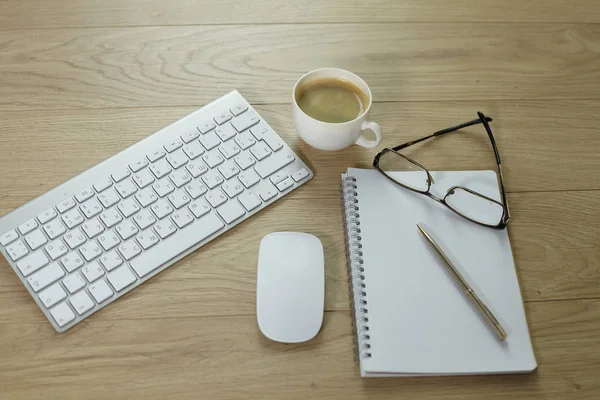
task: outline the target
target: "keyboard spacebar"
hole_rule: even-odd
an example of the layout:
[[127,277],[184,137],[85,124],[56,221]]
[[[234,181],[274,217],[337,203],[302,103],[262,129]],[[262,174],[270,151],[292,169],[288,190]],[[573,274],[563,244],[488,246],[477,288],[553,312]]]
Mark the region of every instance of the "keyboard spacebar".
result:
[[179,230],[176,234],[171,236],[144,252],[139,256],[130,262],[131,267],[133,268],[139,277],[143,277],[180,254],[222,228],[224,224],[212,211],[210,214],[195,221],[191,224]]

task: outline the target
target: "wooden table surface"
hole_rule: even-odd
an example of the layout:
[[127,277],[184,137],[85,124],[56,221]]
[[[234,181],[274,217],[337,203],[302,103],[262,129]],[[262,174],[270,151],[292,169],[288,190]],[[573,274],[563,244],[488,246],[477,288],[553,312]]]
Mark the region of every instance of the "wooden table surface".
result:
[[[180,399],[189,398],[324,399],[506,399],[599,399],[600,391],[600,8],[595,0],[460,0],[452,2],[441,0],[306,0],[292,4],[275,0],[154,0],[0,0],[0,214],[6,213],[232,89],[238,89],[317,173],[313,181],[188,257],[66,333],[56,334],[4,259],[0,260],[0,399]],[[495,118],[492,124],[503,163],[512,218],[509,230],[538,368],[530,375],[361,380],[353,351],[338,182],[346,167],[368,167],[376,151],[355,147],[332,153],[311,149],[296,136],[289,113],[292,83],[305,71],[324,66],[342,67],[359,74],[370,84],[374,95],[373,118],[384,128],[383,148],[474,118],[478,109]],[[259,242],[264,234],[282,230],[315,233],[324,243],[326,262],[326,310],[322,330],[315,340],[299,345],[275,344],[261,336],[255,318],[256,259]],[[495,167],[491,149],[481,127],[411,150],[411,155],[432,169],[486,169]]]

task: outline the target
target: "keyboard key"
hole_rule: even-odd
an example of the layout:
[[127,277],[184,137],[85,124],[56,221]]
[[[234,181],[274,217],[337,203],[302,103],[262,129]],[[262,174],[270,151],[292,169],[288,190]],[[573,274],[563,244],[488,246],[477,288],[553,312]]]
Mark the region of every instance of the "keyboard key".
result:
[[237,181],[233,180],[235,181],[225,182],[221,187],[230,198],[234,197],[243,191],[243,187],[242,184]]
[[86,285],[85,281],[84,281],[79,272],[77,272],[73,274],[68,276],[64,279],[62,280],[63,284],[71,294],[75,293]]
[[0,245],[5,246],[11,243],[16,240],[18,237],[17,233],[14,229],[7,232],[0,236]]
[[270,181],[275,185],[279,183],[285,179],[289,177],[288,176],[286,173],[281,172],[277,172],[270,177]]
[[131,179],[127,179],[122,181],[115,186],[115,188],[122,198],[126,198],[129,196],[133,194],[137,191],[137,187]]
[[251,187],[260,181],[259,177],[254,170],[250,169],[239,174],[238,178],[243,185],[247,188]]
[[169,153],[170,153],[180,148],[183,144],[182,140],[176,139],[173,141],[168,143],[163,146],[165,150]]
[[38,215],[38,219],[41,224],[44,224],[51,220],[57,216],[57,213],[54,208],[51,208]]
[[295,158],[291,153],[287,152],[279,152],[266,159],[258,163],[254,168],[255,170],[263,179],[287,165],[293,162]]
[[65,274],[61,267],[55,261],[34,273],[27,278],[28,282],[34,291],[38,292],[54,282],[59,279],[63,277]]
[[181,138],[184,143],[189,143],[193,141],[194,141],[194,139],[198,138],[200,134],[199,133],[197,130],[191,130],[181,135]]
[[281,140],[282,139],[279,139],[275,133],[269,133],[264,136],[263,139],[271,149],[274,153],[282,148],[283,148],[283,144]]
[[237,144],[233,141],[228,142],[224,143],[220,146],[219,145],[219,150],[223,156],[227,159],[229,159],[240,153],[240,149]]
[[155,202],[158,198],[157,194],[150,188],[148,188],[143,190],[136,193],[135,197],[142,207],[146,207],[151,204]]
[[79,254],[78,252],[74,251],[65,256],[60,259],[60,262],[68,272],[71,272],[82,266],[84,262],[82,258]]
[[207,192],[207,188],[205,185],[198,181],[194,181],[184,187],[186,191],[192,199],[195,199]]
[[232,115],[229,111],[225,111],[225,112],[218,115],[219,116],[214,117],[214,121],[218,124],[221,125],[228,121],[232,119],[233,116]]
[[256,140],[263,140],[265,136],[269,134],[271,130],[266,124],[262,123],[261,123],[250,129],[250,133],[254,136]]
[[134,172],[136,172],[144,168],[148,165],[148,161],[144,158],[141,158],[141,159],[129,164],[129,168]]
[[220,144],[221,142],[217,135],[213,132],[209,132],[209,133],[199,138],[199,141],[206,150],[210,150],[214,148]]
[[228,225],[238,219],[246,213],[239,203],[234,201],[230,201],[217,209],[218,213]]
[[128,220],[126,220],[118,225],[115,229],[119,235],[123,240],[126,240],[139,232],[139,230],[135,225],[134,223]]
[[123,261],[120,256],[119,256],[115,250],[111,250],[103,255],[100,259],[100,261],[104,267],[107,271],[111,271],[112,270],[123,263]]
[[173,207],[166,201],[162,199],[155,203],[150,207],[153,213],[155,214],[156,218],[161,219],[173,212]]
[[212,121],[206,121],[204,122],[198,126],[198,130],[203,134],[205,134],[210,131],[216,127],[216,123]]
[[111,174],[111,176],[115,182],[118,182],[130,176],[131,175],[131,171],[127,168],[122,168],[122,169],[116,172]]
[[198,160],[198,161],[191,162],[186,165],[186,168],[193,178],[196,178],[206,172],[208,169],[204,164],[202,161]]
[[214,188],[220,184],[223,183],[224,179],[219,173],[217,170],[211,170],[204,175],[203,174],[202,179],[209,189],[213,189]]
[[94,307],[94,303],[90,296],[89,296],[85,290],[70,297],[69,301],[78,314],[82,315]]
[[39,294],[40,301],[48,308],[54,305],[60,301],[66,298],[67,294],[61,287],[60,283],[56,283],[43,291]]
[[209,168],[213,168],[224,162],[224,159],[222,155],[216,150],[203,154],[202,159],[206,164]]
[[196,218],[199,218],[207,213],[211,210],[210,206],[204,200],[200,199],[191,203],[188,207],[189,210],[193,213]]
[[80,207],[81,211],[84,213],[85,217],[89,219],[98,214],[104,209],[96,199],[91,199],[83,203]]
[[98,195],[98,199],[106,209],[113,205],[119,202],[120,198],[116,191],[112,188],[109,188]]
[[72,249],[74,249],[85,242],[86,238],[82,232],[79,228],[77,228],[67,233],[64,237],[64,239],[69,247]]
[[308,171],[304,168],[301,168],[301,169],[293,173],[292,174],[292,178],[297,182],[301,181],[309,175]]
[[67,246],[59,239],[58,239],[54,241],[45,246],[45,250],[52,260],[56,260],[58,257],[62,256],[68,252]]
[[172,220],[177,226],[180,229],[188,225],[194,221],[193,217],[189,212],[184,209],[174,213],[171,217]]
[[73,198],[69,198],[60,203],[56,205],[56,209],[61,213],[63,213],[69,210],[75,206],[76,204],[75,200]]
[[55,219],[47,223],[43,228],[44,230],[51,240],[61,235],[65,232],[66,232],[66,229],[59,219]]
[[243,192],[237,199],[244,207],[247,211],[251,211],[263,203],[261,201],[256,195],[253,191],[248,190],[248,191]]
[[226,124],[215,129],[215,131],[214,131],[221,140],[221,141],[225,142],[230,139],[236,136],[237,134],[236,130],[235,130],[231,124]]
[[81,246],[79,250],[85,260],[89,262],[100,255],[102,251],[100,247],[97,242],[92,240]]
[[205,196],[206,200],[210,203],[212,207],[216,207],[226,202],[227,201],[227,197],[222,191],[217,189],[210,192]]
[[193,141],[183,147],[183,151],[189,158],[189,159],[193,160],[198,157],[204,153],[204,149],[202,145],[201,145],[199,141]]
[[247,149],[256,143],[256,142],[255,138],[251,135],[249,131],[247,131],[240,133],[235,139],[235,141],[240,147],[243,150]]
[[30,234],[24,237],[27,243],[32,250],[35,250],[48,242],[44,234],[43,234],[39,229],[34,231]]
[[260,120],[258,114],[251,112],[247,112],[233,119],[231,123],[238,132],[242,132],[247,129],[257,124]]
[[156,222],[156,218],[149,209],[144,209],[133,218],[138,227],[142,230],[150,226]]
[[96,218],[92,218],[94,219],[89,220],[82,225],[82,227],[86,234],[89,238],[92,238],[104,231],[104,227],[101,222]]
[[94,189],[99,193],[112,186],[112,182],[113,183],[111,179],[107,177],[97,182],[93,185]]
[[151,165],[149,169],[154,175],[157,179],[159,179],[169,174],[172,170],[169,163],[168,163],[166,159],[161,159]]
[[114,230],[109,230],[103,234],[98,237],[98,240],[100,244],[105,251],[107,251],[113,248],[119,244],[120,240]]
[[118,223],[122,220],[122,217],[117,210],[113,208],[113,209],[106,210],[105,212],[100,215],[100,218],[105,225],[109,228],[110,228]]
[[175,171],[169,176],[169,178],[177,188],[181,187],[191,181],[191,176],[186,169],[183,169]]
[[75,315],[71,309],[65,301],[53,308],[50,312],[52,316],[56,322],[59,327],[63,327],[64,326],[75,319]]
[[186,164],[189,160],[187,156],[184,152],[183,150],[177,150],[169,154],[166,159],[169,163],[173,168],[173,169],[177,169],[181,167]]
[[89,199],[90,198],[95,195],[95,193],[92,188],[86,188],[75,195],[76,200],[81,203],[82,202]]
[[150,153],[147,155],[147,159],[151,162],[154,162],[165,156],[166,152],[164,150],[160,149]]
[[271,151],[269,147],[262,141],[258,141],[256,145],[251,148],[250,151],[258,161],[262,160],[268,157],[271,153]]
[[292,179],[290,178],[288,178],[281,182],[276,185],[277,189],[281,192],[283,192],[287,190],[292,187],[293,187],[294,183]]
[[142,189],[151,184],[155,181],[154,176],[147,170],[142,170],[133,175],[133,177],[132,177],[134,181],[138,186],[138,187]]
[[158,235],[157,237],[156,233],[151,229],[148,230],[143,232],[137,235],[136,238],[137,241],[143,249],[147,249],[159,242]]
[[131,271],[127,265],[125,265],[107,274],[107,278],[110,283],[117,292],[121,291],[136,281],[137,279]]
[[97,261],[93,261],[87,265],[82,268],[81,271],[85,277],[87,281],[91,283],[99,278],[104,275],[104,270]]
[[18,229],[21,234],[24,235],[30,232],[36,228],[39,226],[35,220],[36,219],[30,219],[24,223],[20,225],[19,225]]
[[126,218],[127,218],[139,211],[141,208],[134,198],[130,198],[121,202],[118,206],[118,208],[124,216]]
[[62,219],[66,226],[70,229],[74,228],[74,227],[79,225],[84,222],[84,218],[81,214],[78,209],[73,209],[69,211],[62,215]]
[[182,207],[190,202],[190,198],[185,191],[178,191],[168,196],[168,199],[175,209],[178,209]]
[[240,115],[248,109],[248,107],[246,104],[240,103],[242,104],[239,104],[230,109],[231,113],[236,116]]
[[163,239],[164,239],[172,234],[176,232],[176,230],[175,226],[171,221],[167,220],[163,221],[165,222],[160,222],[155,225],[154,228],[155,232]]
[[218,169],[225,179],[230,179],[234,176],[237,175],[240,171],[235,164],[231,161],[226,161],[228,162],[223,163]]
[[164,181],[154,183],[152,187],[158,195],[158,196],[163,197],[168,194],[174,191],[175,187],[171,183],[166,180],[162,180]]
[[174,254],[179,254],[205,239],[219,230],[223,228],[224,224],[213,212],[195,221],[185,228],[185,234],[180,236],[174,236],[173,239],[168,239],[154,246],[132,261],[130,265],[139,277],[143,277],[161,266],[172,259]]
[[113,291],[103,279],[102,279],[87,287],[90,293],[99,304],[103,302],[109,298],[113,295]]
[[268,201],[277,196],[278,192],[276,188],[271,184],[267,181],[263,181],[261,185],[259,194],[263,201]]
[[40,250],[33,253],[22,259],[16,264],[18,268],[25,277],[36,271],[42,267],[48,264],[49,260],[44,253]]

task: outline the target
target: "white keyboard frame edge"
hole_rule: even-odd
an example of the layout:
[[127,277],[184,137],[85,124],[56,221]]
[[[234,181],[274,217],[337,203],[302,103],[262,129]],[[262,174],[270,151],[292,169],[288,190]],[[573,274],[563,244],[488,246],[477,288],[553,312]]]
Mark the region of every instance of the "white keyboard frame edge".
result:
[[[296,153],[238,91],[234,90],[189,114],[92,167],[5,215],[0,218],[0,232],[3,233],[34,217],[68,197],[74,195],[85,188],[90,187],[93,183],[109,176],[113,169],[106,169],[107,164],[118,163],[125,165],[129,164],[127,156],[133,155],[136,160],[141,154],[146,155],[157,148],[157,143],[164,144],[168,142],[167,137],[172,130],[177,131],[177,138],[188,129],[195,129],[204,114],[211,117],[217,114],[209,110],[218,109],[220,104],[225,103],[232,104],[243,103],[248,106],[247,112],[253,111],[261,116],[261,122],[277,133],[284,145],[277,153],[287,150],[295,155],[295,161],[279,170],[298,170],[304,167],[310,174],[299,182],[294,182],[294,186],[283,192],[278,192],[277,196],[249,212],[239,219],[230,224],[223,222],[225,226],[216,232],[141,278],[136,275],[137,279],[135,284],[124,289],[120,292],[115,292],[111,298],[101,304],[94,303],[94,308],[81,316],[74,310],[75,319],[62,327],[58,325],[35,291],[29,286],[26,279],[1,245],[0,252],[11,267],[37,305],[58,333],[64,332],[111,304],[126,294],[196,250],[243,222],[311,180],[314,176],[313,172]],[[74,189],[67,192],[63,191],[69,184]],[[213,207],[211,211],[222,220]],[[68,294],[64,301],[68,301],[72,295]],[[176,232],[185,231],[185,227]]]

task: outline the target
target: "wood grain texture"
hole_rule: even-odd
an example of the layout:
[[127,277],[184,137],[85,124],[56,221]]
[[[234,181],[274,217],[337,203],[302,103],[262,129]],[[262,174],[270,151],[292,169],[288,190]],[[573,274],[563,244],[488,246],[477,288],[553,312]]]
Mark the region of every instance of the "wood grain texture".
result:
[[371,85],[376,101],[518,99],[600,99],[597,83],[600,79],[600,24],[405,23],[401,24],[326,24],[73,29],[10,31],[0,32],[0,110],[97,107],[166,106],[203,104],[234,88],[242,91],[251,103],[289,103],[292,85],[303,72],[323,66],[343,67],[359,74]]
[[[316,172],[315,180],[194,253],[65,334],[55,334],[4,259],[0,263],[0,399],[160,399],[237,398],[276,399],[506,399],[597,399],[600,395],[600,247],[600,156],[600,114],[600,9],[593,0],[474,1],[310,0],[290,4],[269,0],[223,0],[217,7],[206,0],[48,0],[0,0],[0,216],[6,213],[232,89],[238,89]],[[371,85],[375,99],[372,116],[384,129],[382,146],[391,146],[473,118],[477,109],[489,114],[502,159],[513,219],[508,228],[539,369],[526,375],[361,380],[353,355],[338,182],[347,167],[369,167],[376,151],[354,147],[332,154],[311,149],[298,139],[291,122],[289,103],[292,84],[303,72],[323,66],[338,66],[359,73]],[[322,331],[314,340],[297,346],[268,342],[258,331],[255,316],[256,259],[259,241],[266,233],[284,230],[311,232],[323,240],[326,262],[326,311]],[[408,150],[410,155],[432,169],[487,169],[495,167],[488,142],[480,128],[471,128]]]
[[0,331],[0,342],[14,344],[3,350],[3,361],[0,365],[0,386],[4,391],[3,399],[65,398],[69,399],[140,398],[148,399],[183,398],[208,398],[231,399],[237,398],[288,399],[324,398],[365,399],[409,398],[428,399],[505,399],[508,391],[513,398],[567,399],[593,399],[600,389],[600,354],[589,350],[600,347],[600,339],[597,334],[597,317],[600,312],[600,300],[531,303],[527,305],[531,334],[540,365],[537,371],[529,375],[416,378],[363,380],[357,378],[358,368],[353,359],[349,312],[326,313],[322,330],[314,340],[304,344],[292,345],[277,344],[262,337],[257,328],[255,316],[204,317],[109,321],[96,318],[82,324],[62,335],[57,335],[48,324],[24,323],[5,323]]
[[569,7],[565,7],[562,0],[534,0],[530,1],[510,0],[499,2],[492,0],[461,0],[449,2],[442,0],[406,0],[402,1],[376,0],[365,2],[358,0],[328,0],[325,7],[321,0],[308,0],[288,4],[273,0],[222,0],[217,7],[208,0],[155,0],[150,2],[146,0],[106,0],[101,2],[74,0],[46,1],[25,0],[3,0],[0,16],[0,30],[78,27],[166,25],[259,24],[285,23],[400,22],[600,22],[600,9],[589,0],[578,0],[569,2]]

